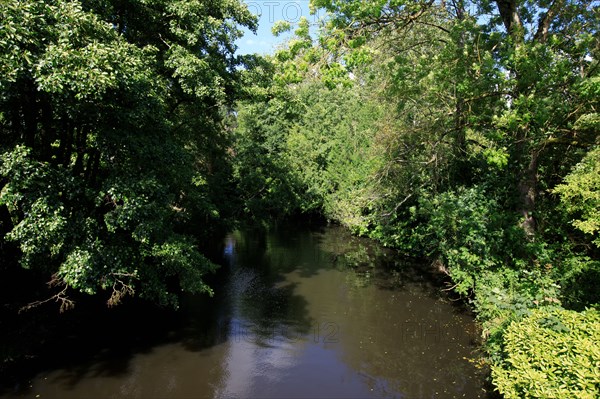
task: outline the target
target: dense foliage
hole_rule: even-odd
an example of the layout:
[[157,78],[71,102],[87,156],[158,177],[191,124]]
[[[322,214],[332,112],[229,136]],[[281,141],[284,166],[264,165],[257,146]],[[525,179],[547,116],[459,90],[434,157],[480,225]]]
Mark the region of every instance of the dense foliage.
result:
[[233,1],[194,2],[174,0],[151,2],[39,0],[3,1],[0,5],[0,126],[2,138],[0,149],[2,247],[7,258],[17,256],[22,267],[39,271],[55,289],[53,298],[64,308],[74,305],[68,294],[71,289],[90,294],[106,292],[109,304],[118,304],[124,295],[134,294],[166,304],[177,305],[177,291],[211,292],[201,276],[215,267],[198,251],[197,240],[215,229],[221,212],[229,212],[224,201],[231,178],[227,163],[227,137],[222,127],[223,111],[239,94],[236,68],[242,61],[235,56],[233,41],[241,35],[240,24],[253,28],[256,21],[243,4]]
[[506,357],[501,364],[494,367],[493,373],[501,392],[507,398],[596,398],[600,379],[600,352],[597,343],[600,338],[600,316],[597,310],[590,310],[579,313],[567,310],[536,310],[528,317],[508,327],[505,335],[506,349]]
[[[532,315],[551,314],[578,318],[583,325],[594,325],[594,311],[575,312],[600,304],[597,287],[600,275],[598,207],[599,183],[598,133],[600,24],[597,3],[580,1],[352,1],[312,0],[312,6],[324,8],[328,13],[315,37],[306,20],[300,21],[289,44],[268,59],[272,72],[260,75],[261,93],[239,104],[239,124],[235,130],[239,183],[247,190],[246,211],[256,218],[313,211],[413,256],[429,259],[437,269],[448,274],[451,288],[470,302],[482,324],[489,361],[494,366],[494,383],[502,393],[535,397],[561,397],[562,383],[577,384],[577,372],[590,376],[573,395],[598,396],[600,388],[595,362],[569,365],[569,358],[558,353],[558,360],[574,380],[556,380],[538,391],[528,388],[536,383],[527,369],[513,371],[511,360],[526,348],[540,354],[549,340],[535,341]],[[575,351],[598,351],[597,343],[589,342]],[[289,23],[278,23],[274,33],[293,28]],[[543,359],[535,357],[525,367],[538,368]],[[260,165],[243,161],[247,155]],[[266,160],[277,167],[268,168]]]

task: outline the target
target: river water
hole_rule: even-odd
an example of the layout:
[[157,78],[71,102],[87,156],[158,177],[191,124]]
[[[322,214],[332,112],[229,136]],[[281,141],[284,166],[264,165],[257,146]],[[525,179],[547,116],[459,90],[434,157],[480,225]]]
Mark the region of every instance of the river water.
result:
[[[441,294],[440,287],[422,265],[415,265],[370,241],[352,237],[341,227],[310,227],[285,225],[267,231],[236,231],[227,236],[222,255],[223,267],[215,283],[215,297],[186,297],[176,318],[149,313],[122,317],[107,324],[104,319],[102,332],[90,333],[96,342],[95,350],[78,357],[66,355],[27,381],[4,393],[1,397],[78,398],[368,398],[486,398],[483,372],[476,366],[478,333],[471,316]],[[71,350],[67,343],[64,348],[55,348],[56,357]],[[107,339],[112,333],[117,339]]]

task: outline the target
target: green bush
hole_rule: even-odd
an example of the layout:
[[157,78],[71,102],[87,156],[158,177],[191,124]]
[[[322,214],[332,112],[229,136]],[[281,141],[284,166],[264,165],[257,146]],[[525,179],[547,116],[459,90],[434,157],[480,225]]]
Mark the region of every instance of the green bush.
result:
[[492,366],[492,376],[497,389],[506,399],[517,398],[600,398],[600,313],[594,309],[578,312],[561,309],[538,309],[532,311],[530,316],[511,324],[504,335],[504,360]]
[[419,199],[419,207],[414,211],[417,225],[412,235],[422,243],[425,254],[434,259],[439,259],[446,267],[455,284],[455,291],[462,295],[468,295],[475,289],[476,282],[483,273],[503,267],[512,261],[506,249],[518,247],[518,243],[511,235],[516,226],[505,219],[496,200],[482,187],[476,186],[469,188],[460,187],[455,190],[431,196],[424,196]]

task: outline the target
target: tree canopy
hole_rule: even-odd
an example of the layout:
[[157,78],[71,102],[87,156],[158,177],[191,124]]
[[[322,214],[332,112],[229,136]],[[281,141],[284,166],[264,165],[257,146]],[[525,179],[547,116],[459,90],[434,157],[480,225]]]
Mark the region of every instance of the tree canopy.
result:
[[257,20],[237,1],[165,1],[153,2],[93,1],[26,1],[2,2],[0,36],[0,127],[2,136],[0,170],[2,185],[0,205],[8,211],[3,219],[4,240],[17,245],[22,267],[42,269],[50,278],[64,307],[72,304],[65,291],[73,289],[92,294],[107,291],[109,305],[118,303],[123,295],[132,294],[175,305],[177,291],[211,292],[201,276],[215,267],[198,251],[197,240],[219,224],[219,214],[228,210],[220,204],[230,179],[226,166],[227,140],[221,126],[225,109],[240,93],[237,68],[243,63],[235,54],[234,42],[241,34],[241,25],[254,29]]

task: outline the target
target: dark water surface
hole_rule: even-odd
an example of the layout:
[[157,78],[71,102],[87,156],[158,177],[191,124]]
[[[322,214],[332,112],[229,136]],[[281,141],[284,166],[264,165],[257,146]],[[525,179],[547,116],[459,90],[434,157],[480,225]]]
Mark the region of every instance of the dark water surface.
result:
[[[75,350],[67,344],[54,350],[56,361],[32,379],[3,392],[2,397],[77,398],[152,398],[455,398],[486,397],[483,373],[475,365],[478,332],[472,318],[443,296],[424,268],[406,263],[394,253],[366,240],[352,238],[343,228],[284,226],[266,233],[237,231],[227,236],[223,255],[222,281],[217,283],[214,298],[196,297],[185,298],[178,318],[163,318],[159,315],[121,315],[119,321],[103,322],[103,331],[90,335],[95,350],[80,356],[66,355],[63,362],[60,354]],[[105,339],[113,333],[117,339]]]

